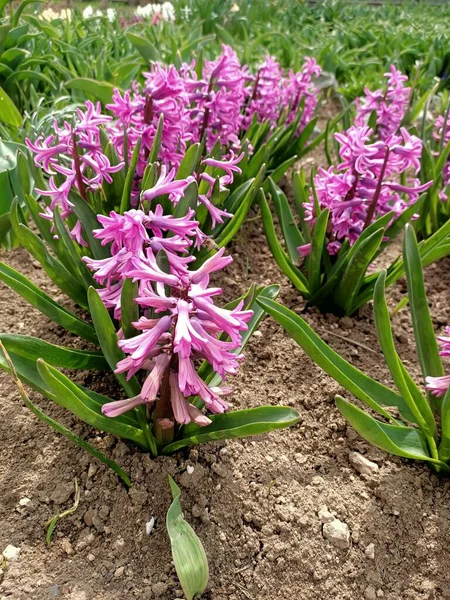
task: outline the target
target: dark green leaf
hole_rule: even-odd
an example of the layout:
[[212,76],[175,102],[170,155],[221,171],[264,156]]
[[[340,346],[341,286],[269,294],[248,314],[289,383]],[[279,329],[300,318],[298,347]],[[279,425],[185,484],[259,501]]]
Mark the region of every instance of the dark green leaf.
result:
[[183,447],[196,444],[204,443],[215,440],[232,439],[242,438],[265,433],[294,425],[299,421],[299,414],[294,409],[281,406],[262,406],[264,407],[234,411],[225,414],[211,415],[212,424],[205,427],[189,424],[183,428],[183,438],[175,441],[164,448],[162,454],[170,454]]
[[62,307],[37,286],[24,276],[7,265],[0,262],[0,280],[2,281],[50,319],[67,330],[95,344],[98,343],[97,335],[92,326],[77,317],[67,310]]

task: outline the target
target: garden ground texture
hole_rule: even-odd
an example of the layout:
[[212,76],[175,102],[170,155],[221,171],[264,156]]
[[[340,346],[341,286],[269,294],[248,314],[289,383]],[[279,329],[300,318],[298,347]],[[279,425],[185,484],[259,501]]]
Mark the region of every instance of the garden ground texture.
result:
[[[0,586],[0,599],[124,600],[131,598],[172,600],[183,596],[171,560],[164,520],[170,497],[167,475],[172,474],[181,487],[184,513],[204,544],[209,558],[210,583],[202,598],[213,600],[259,600],[301,598],[416,600],[450,598],[450,536],[449,481],[417,463],[390,457],[367,444],[347,425],[334,406],[333,396],[343,390],[314,364],[277,324],[266,318],[246,349],[246,359],[234,383],[233,407],[240,408],[271,404],[288,404],[300,411],[301,421],[295,428],[252,439],[217,443],[185,450],[170,458],[151,460],[131,445],[99,434],[33,392],[29,396],[54,416],[116,459],[132,476],[133,486],[128,492],[112,472],[40,422],[23,406],[13,380],[2,372],[1,437],[2,441],[0,543],[3,548],[10,544],[20,548],[20,556],[5,569]],[[265,242],[259,219],[248,222],[229,250],[236,259],[217,283],[222,283],[231,299],[244,291],[252,281],[267,284],[281,281],[281,300],[304,317],[340,354],[384,383],[390,381],[377,341],[370,304],[353,318],[339,318],[310,309],[280,275]],[[33,335],[54,343],[84,344],[66,334],[2,284],[0,299],[4,331]],[[426,269],[425,278],[434,325],[437,329],[449,322],[450,260],[446,259]],[[405,309],[394,318],[393,325],[400,355],[419,379],[409,313]],[[39,267],[24,250],[16,250],[8,255],[9,264],[24,273],[49,293],[57,292]],[[82,493],[77,511],[59,521],[51,548],[46,548],[43,524],[56,513],[73,506],[75,478]],[[331,518],[330,513],[348,527],[350,538],[338,547],[324,537],[324,522]],[[88,380],[79,371],[76,378],[101,393],[114,394],[115,382],[110,375],[98,374]],[[350,463],[349,454],[357,452],[376,464],[363,475]],[[406,291],[402,280],[391,291],[389,303],[392,308]],[[155,518],[154,530],[147,536],[146,523]]]

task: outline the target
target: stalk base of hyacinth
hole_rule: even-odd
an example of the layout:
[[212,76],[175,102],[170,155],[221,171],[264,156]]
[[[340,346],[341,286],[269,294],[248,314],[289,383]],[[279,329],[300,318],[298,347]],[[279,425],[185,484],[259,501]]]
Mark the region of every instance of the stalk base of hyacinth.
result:
[[147,407],[144,405],[137,407],[137,414],[138,422],[146,438],[148,445],[148,449],[154,458],[158,456],[158,449],[156,440],[152,432],[147,416]]
[[169,419],[159,419],[153,423],[153,429],[154,435],[159,447],[162,448],[173,442],[174,438],[175,431],[174,422]]

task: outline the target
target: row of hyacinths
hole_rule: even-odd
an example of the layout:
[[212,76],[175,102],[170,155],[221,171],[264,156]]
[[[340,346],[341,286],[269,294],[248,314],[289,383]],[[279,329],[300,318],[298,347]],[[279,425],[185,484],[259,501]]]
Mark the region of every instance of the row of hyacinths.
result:
[[[119,330],[119,344],[126,357],[117,364],[116,373],[139,374],[143,381],[141,393],[134,398],[105,404],[102,409],[106,415],[113,417],[143,404],[149,405],[160,436],[170,440],[176,423],[183,424],[193,421],[206,426],[210,421],[200,408],[203,403],[210,413],[222,413],[228,406],[223,397],[231,391],[225,380],[227,375],[236,373],[241,355],[236,353],[253,312],[243,309],[242,301],[232,310],[217,307],[213,300],[221,294],[221,288],[209,287],[209,274],[228,265],[232,260],[222,249],[196,269],[189,269],[193,260],[192,249],[207,242],[192,209],[180,218],[163,212],[162,197],[177,206],[191,182],[202,183],[199,200],[209,211],[213,225],[232,215],[218,209],[210,200],[215,180],[204,168],[213,167],[219,171],[219,190],[225,190],[231,184],[244,154],[241,150],[241,134],[252,121],[268,121],[275,127],[282,112],[286,123],[292,122],[300,106],[303,111],[298,134],[311,118],[317,103],[317,91],[313,81],[321,71],[313,59],[307,59],[301,72],[284,75],[277,62],[268,56],[255,75],[241,65],[232,49],[224,45],[222,55],[212,61],[205,61],[200,76],[194,61],[179,68],[154,63],[144,77],[144,85],[135,84],[125,93],[115,90],[112,102],[103,113],[100,106],[87,101],[85,110],[80,109],[75,123],[54,124],[54,134],[26,143],[35,156],[35,162],[48,176],[48,189],[36,190],[48,201],[42,216],[52,222],[56,208],[68,225],[74,217],[70,195],[73,188],[86,200],[112,182],[114,174],[130,164],[136,144],[140,144],[132,196],[132,209],[121,214],[97,215],[101,227],[94,232],[104,245],[110,245],[111,256],[101,260],[86,256],[85,260],[100,287],[98,291],[106,307],[113,310],[114,318],[120,320],[122,290],[125,280],[131,280],[139,286],[135,301],[139,307],[139,319],[133,323],[137,334],[127,340]],[[197,172],[177,180],[176,173],[188,147],[195,142],[204,143],[204,153]],[[158,158],[157,180],[150,188],[142,189],[143,178],[162,115],[163,125]],[[197,372],[198,359],[206,359],[224,383],[220,387],[207,385]],[[102,146],[102,132],[107,134],[121,161],[112,165]],[[86,245],[81,224],[77,222],[70,230],[71,236],[81,245]],[[162,251],[167,259],[166,269],[161,267],[158,257]],[[188,399],[200,398],[196,405]]]
[[[207,154],[220,144],[220,155],[227,157],[227,165],[236,166],[243,157],[241,150],[241,136],[253,119],[260,123],[268,121],[273,128],[284,111],[286,124],[292,123],[301,106],[302,114],[298,129],[298,135],[311,119],[317,105],[318,91],[313,81],[321,72],[315,60],[307,58],[301,71],[284,74],[277,62],[268,56],[255,75],[245,66],[241,66],[235,52],[224,44],[222,54],[215,61],[204,61],[202,74],[198,77],[196,61],[182,65],[181,69],[156,63],[144,74],[145,84],[134,83],[131,89],[123,93],[116,89],[113,94],[113,102],[107,105],[108,113],[102,112],[100,104],[86,103],[86,110],[79,109],[76,123],[53,124],[55,133],[45,138],[41,135],[34,141],[26,140],[27,146],[35,155],[35,163],[49,175],[49,189],[37,191],[50,199],[45,215],[49,220],[53,220],[53,210],[56,205],[64,219],[73,212],[68,194],[73,186],[85,198],[88,191],[99,190],[104,182],[111,183],[113,173],[122,170],[131,159],[136,143],[142,143],[136,170],[134,203],[137,204],[141,192],[140,185],[156,135],[160,116],[164,118],[162,136],[158,161],[161,166],[160,177],[154,191],[145,193],[154,197],[170,192],[176,171],[190,144],[204,140]],[[101,128],[107,133],[121,161],[118,165],[112,165],[103,151],[101,140]],[[79,244],[84,244],[78,223],[72,234]],[[199,197],[211,212],[215,211],[205,194]],[[220,223],[221,215],[217,212],[211,216]],[[224,184],[231,183],[227,174]],[[206,180],[207,175],[203,173],[198,176]]]
[[[356,100],[356,116],[353,125],[344,131],[333,134],[339,146],[339,156],[342,162],[327,169],[320,168],[314,179],[314,191],[311,190],[310,202],[305,204],[305,220],[314,225],[316,217],[315,210],[315,195],[321,209],[329,208],[330,212],[330,223],[328,251],[331,256],[337,254],[343,243],[354,244],[364,229],[380,216],[392,212],[394,221],[431,186],[432,182],[421,184],[419,178],[411,175],[419,173],[423,145],[421,139],[411,134],[401,125],[409,105],[411,88],[404,86],[408,78],[392,65],[389,73],[384,74],[387,80],[385,89],[379,89],[373,92],[366,88],[364,97]],[[311,246],[307,244],[298,248],[300,256],[308,256]],[[405,184],[400,182],[402,175],[406,179]]]

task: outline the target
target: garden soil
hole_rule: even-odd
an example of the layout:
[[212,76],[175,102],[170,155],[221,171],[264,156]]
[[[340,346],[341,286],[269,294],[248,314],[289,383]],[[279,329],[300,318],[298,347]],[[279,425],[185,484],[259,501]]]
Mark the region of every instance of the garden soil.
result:
[[[133,484],[129,492],[111,471],[41,422],[24,407],[11,377],[1,373],[0,553],[10,544],[21,550],[16,561],[4,562],[0,577],[0,600],[154,600],[172,600],[183,597],[171,559],[169,540],[165,528],[165,515],[171,500],[167,475],[172,475],[181,487],[184,514],[203,542],[209,558],[210,578],[203,600],[373,600],[425,600],[450,598],[450,481],[421,464],[392,457],[366,444],[345,422],[334,405],[333,396],[344,391],[318,368],[275,322],[266,317],[246,349],[246,359],[234,381],[233,408],[248,408],[266,404],[295,406],[302,420],[290,429],[246,440],[214,443],[181,451],[174,456],[151,460],[132,445],[95,431],[30,390],[30,399],[118,462],[132,476]],[[236,260],[216,282],[222,285],[228,298],[238,296],[253,282],[268,284],[282,281],[280,300],[300,314],[343,356],[384,383],[391,383],[376,338],[370,304],[352,318],[323,315],[307,306],[274,265],[255,213],[230,249]],[[80,340],[62,331],[2,284],[0,292],[1,331],[37,336],[51,342],[86,347]],[[450,322],[450,259],[426,269],[426,282],[434,324],[437,332]],[[407,309],[394,316],[393,324],[399,353],[419,381],[412,329]],[[39,266],[20,248],[1,257],[58,299],[58,294]],[[100,392],[117,397],[118,390],[111,375],[76,373],[76,380]],[[58,522],[50,548],[45,541],[44,522],[73,505],[75,479],[82,493],[76,510]],[[324,523],[332,514],[349,530],[350,540],[337,547],[324,536]],[[363,476],[353,467],[348,456],[355,451],[379,466]],[[406,291],[402,280],[390,292],[389,303],[393,308]],[[146,524],[154,518],[154,529],[147,535]]]

